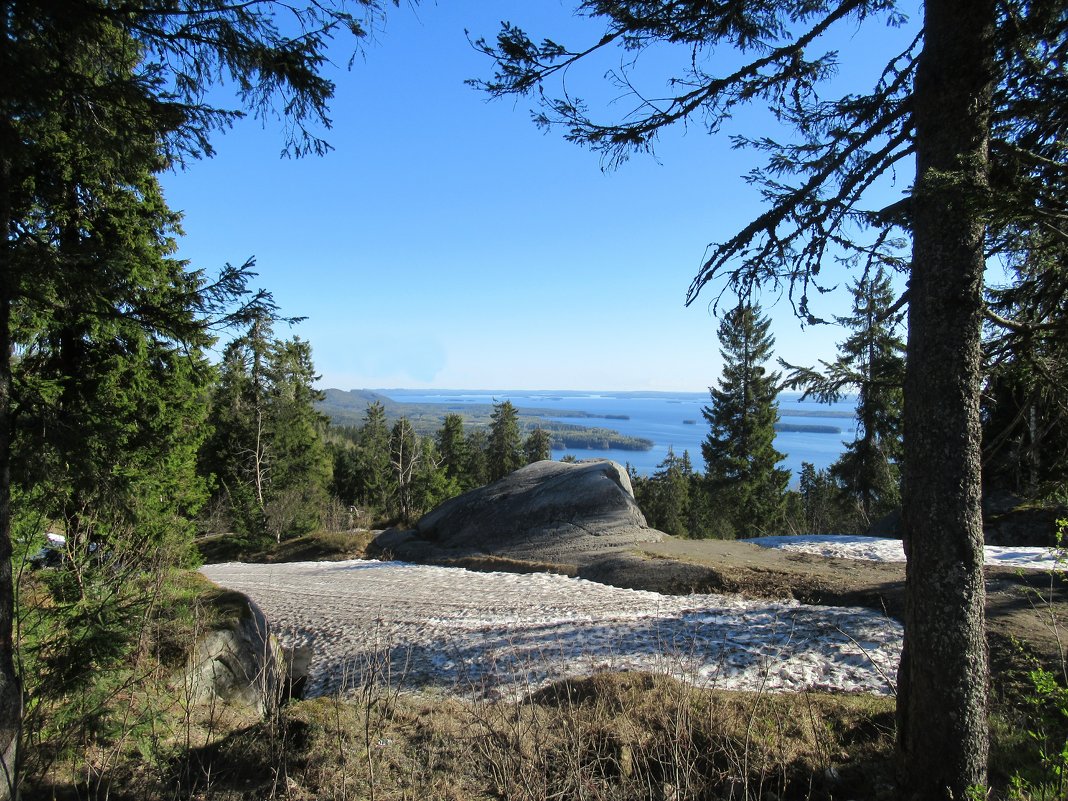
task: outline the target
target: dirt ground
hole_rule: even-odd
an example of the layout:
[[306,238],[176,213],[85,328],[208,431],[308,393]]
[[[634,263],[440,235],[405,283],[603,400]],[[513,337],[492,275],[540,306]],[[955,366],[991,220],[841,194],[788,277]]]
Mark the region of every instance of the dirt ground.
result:
[[[672,539],[578,568],[579,576],[615,585],[671,593],[702,592],[732,592],[759,598],[793,598],[806,603],[869,607],[903,621],[905,605],[905,565],[829,558],[760,547],[741,541],[695,540]],[[1063,650],[1057,627],[1068,620],[1068,580],[1041,571],[986,567],[988,640],[995,679],[1012,681],[1020,669],[1028,667],[1033,657],[1050,666],[1060,666]]]

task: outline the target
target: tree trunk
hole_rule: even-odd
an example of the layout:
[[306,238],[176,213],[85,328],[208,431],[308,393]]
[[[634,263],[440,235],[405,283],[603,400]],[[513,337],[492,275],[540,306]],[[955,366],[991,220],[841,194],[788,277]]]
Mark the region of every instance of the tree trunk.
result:
[[925,5],[924,40],[913,97],[918,171],[912,209],[914,246],[911,272],[904,426],[903,529],[908,560],[904,650],[899,673],[898,740],[900,791],[903,799],[964,799],[969,788],[985,786],[988,748],[987,713],[988,672],[984,628],[983,543],[980,504],[980,447],[979,402],[983,272],[983,206],[987,189],[987,153],[993,73],[994,6],[991,0],[929,0]]
[[[10,287],[6,236],[2,246],[4,253],[0,258],[0,799],[16,797],[17,776],[16,767],[21,715],[21,690],[14,659],[13,621],[14,617],[14,595],[12,561],[11,457],[11,438],[13,415],[11,370]],[[0,212],[7,204],[0,200]],[[1,165],[0,171],[6,172],[6,165]]]
[[[0,240],[0,799],[15,797],[17,785],[17,753],[21,720],[21,688],[15,667],[13,631],[14,603],[12,564],[11,455],[11,439],[13,427],[12,378],[11,304],[15,289],[10,254],[11,183],[12,165],[11,160],[17,141],[13,128],[9,102],[5,96],[0,107],[0,223],[4,228]],[[0,48],[8,48],[8,3],[0,3]],[[0,63],[7,63],[7,58],[0,58]]]

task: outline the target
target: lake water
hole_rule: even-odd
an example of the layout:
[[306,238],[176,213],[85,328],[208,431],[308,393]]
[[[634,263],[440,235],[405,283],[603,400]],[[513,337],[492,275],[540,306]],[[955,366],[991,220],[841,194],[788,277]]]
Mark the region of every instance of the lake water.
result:
[[[647,438],[656,444],[648,451],[573,449],[569,451],[579,458],[605,457],[623,464],[629,463],[641,474],[648,475],[654,472],[671,446],[678,455],[687,450],[696,470],[704,471],[701,444],[709,430],[700,410],[709,402],[709,393],[563,392],[412,390],[375,390],[396,401],[441,404],[458,407],[468,404],[488,404],[509,400],[521,410],[536,408],[550,411],[548,418],[578,425],[612,429],[626,435]],[[826,425],[839,427],[842,433],[778,432],[775,447],[786,456],[781,465],[791,470],[794,485],[804,460],[818,468],[826,468],[839,457],[847,443],[855,439],[854,398],[828,405],[798,400],[799,393],[780,393],[780,422],[804,425]],[[596,415],[625,415],[630,419],[580,418],[557,417],[550,414],[554,411],[580,411]],[[563,456],[565,451],[554,451],[554,459]],[[808,417],[805,412],[821,415]]]

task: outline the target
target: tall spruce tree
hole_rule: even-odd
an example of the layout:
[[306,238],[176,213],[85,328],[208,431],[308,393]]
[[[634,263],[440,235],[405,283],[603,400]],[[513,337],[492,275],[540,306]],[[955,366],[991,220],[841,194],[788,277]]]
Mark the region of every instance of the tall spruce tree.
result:
[[[903,798],[962,798],[985,784],[988,747],[982,532],[980,505],[980,341],[984,315],[983,282],[989,253],[1007,251],[1021,235],[1046,231],[1063,243],[1068,212],[1068,81],[1068,15],[1065,1],[926,0],[917,32],[902,25],[916,6],[885,0],[761,3],[732,0],[719,4],[589,0],[576,5],[580,12],[605,23],[588,44],[563,44],[558,36],[531,37],[515,25],[504,25],[494,43],[476,43],[497,65],[492,79],[474,82],[494,96],[532,93],[541,105],[534,119],[600,152],[609,164],[618,164],[635,151],[649,151],[665,127],[699,120],[716,132],[746,103],[764,103],[787,130],[781,140],[765,128],[758,138],[737,137],[734,142],[768,154],[768,164],[749,176],[761,189],[768,209],[713,247],[690,288],[689,303],[713,281],[747,289],[754,284],[786,285],[804,319],[814,316],[809,302],[826,256],[852,256],[869,265],[885,261],[909,268],[908,337],[903,435],[903,528],[907,546],[905,639],[898,684],[900,793]],[[579,100],[580,65],[617,46],[629,52],[608,75],[634,102],[618,120],[597,119],[595,108]],[[851,63],[849,91],[839,94],[831,81],[845,56],[839,45],[859,25],[878,26],[885,42],[902,26],[891,59],[868,75]],[[681,57],[654,101],[638,89],[651,79],[630,73],[669,64],[671,51]],[[882,180],[915,165],[915,178],[905,196],[887,205]],[[555,92],[544,84],[567,75],[567,91]],[[647,48],[658,48],[656,60],[635,57]]]
[[[247,270],[226,268],[214,282],[179,267],[169,277],[170,296],[154,291],[159,282],[131,280],[129,271],[111,269],[122,260],[71,258],[88,212],[109,216],[100,191],[133,186],[128,170],[160,170],[177,160],[211,153],[211,133],[229,125],[245,108],[264,118],[275,114],[285,118],[290,153],[320,152],[327,147],[314,128],[329,125],[325,110],[334,86],[320,75],[332,37],[339,31],[362,37],[381,9],[376,0],[359,0],[357,18],[341,4],[313,3],[283,5],[258,1],[233,5],[191,2],[113,4],[102,0],[62,0],[48,3],[0,0],[0,191],[0,212],[5,232],[0,247],[0,795],[17,793],[16,752],[21,708],[19,682],[13,658],[12,483],[22,383],[43,385],[45,380],[18,374],[18,357],[28,345],[25,332],[41,327],[36,318],[59,309],[76,309],[101,320],[122,318],[149,337],[196,349],[214,318],[227,314],[244,294]],[[213,85],[225,77],[238,94],[234,109],[211,104]],[[94,332],[68,326],[68,342]],[[136,206],[139,193],[126,196]]]
[[307,533],[321,524],[323,513],[327,506],[332,478],[332,463],[327,451],[324,436],[328,423],[327,418],[315,408],[325,395],[313,386],[319,378],[314,367],[310,343],[297,337],[272,343],[269,366],[271,384],[268,403],[273,459],[271,490],[266,506],[267,533],[278,543],[284,537]]
[[837,402],[848,389],[857,391],[857,437],[830,469],[830,474],[856,506],[862,528],[877,518],[897,508],[900,498],[901,431],[905,367],[904,344],[897,332],[904,315],[893,311],[896,298],[888,275],[880,264],[873,273],[862,276],[850,287],[853,300],[851,315],[836,318],[838,324],[853,332],[838,346],[840,356],[833,362],[821,362],[821,369],[790,367],[792,371],[785,385],[791,388],[803,388],[802,399],[811,396],[824,403]]
[[460,482],[465,471],[466,449],[463,420],[461,415],[450,413],[445,416],[443,423],[436,436],[437,450],[440,456],[441,464],[448,478]]
[[494,404],[491,416],[487,453],[488,475],[489,481],[496,481],[525,465],[517,408],[508,400]]
[[762,316],[760,306],[743,300],[725,316],[718,329],[720,351],[724,361],[722,375],[716,387],[710,387],[711,403],[701,410],[711,429],[702,445],[707,486],[714,514],[723,518],[724,534],[753,536],[771,531],[782,522],[785,489],[789,480],[789,471],[776,466],[784,457],[774,448],[775,428],[778,418],[779,373],[767,371],[765,365],[772,357],[774,338],[769,334],[770,320]]
[[357,434],[358,472],[359,497],[362,503],[372,506],[381,514],[387,513],[392,482],[390,462],[390,449],[389,444],[390,432],[384,407],[381,402],[375,401],[367,406],[363,423]]
[[251,539],[267,536],[279,543],[285,537],[306,533],[319,524],[333,473],[323,436],[327,421],[313,406],[322,396],[313,386],[316,377],[309,344],[297,338],[286,341],[274,340],[269,319],[256,317],[246,334],[230,343],[224,352],[210,420],[214,432],[205,445],[205,465],[215,476],[236,526]]

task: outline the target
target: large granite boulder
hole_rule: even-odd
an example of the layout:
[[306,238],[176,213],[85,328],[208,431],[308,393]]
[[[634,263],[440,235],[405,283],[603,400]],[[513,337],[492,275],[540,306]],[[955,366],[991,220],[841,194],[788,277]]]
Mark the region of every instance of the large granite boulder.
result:
[[268,621],[261,610],[246,596],[237,592],[225,592],[210,600],[209,616],[212,624],[195,642],[180,680],[184,685],[184,694],[195,705],[213,705],[223,702],[249,707],[263,716],[267,716],[281,699],[285,674],[285,664],[281,650],[271,633]]
[[[998,491],[984,496],[982,503],[984,543],[989,546],[1036,547],[1053,547],[1058,545],[1059,521],[1068,518],[1068,507],[1034,503],[1004,491]],[[901,539],[902,535],[901,511],[897,510],[873,523],[866,533],[871,536]]]
[[591,460],[574,463],[542,461],[527,466],[494,483],[445,502],[419,520],[414,531],[386,531],[375,540],[378,549],[400,559],[415,561],[435,561],[490,556],[545,563],[581,564],[639,543],[661,541],[665,535],[649,527],[634,498],[629,476],[619,464],[608,460]]

